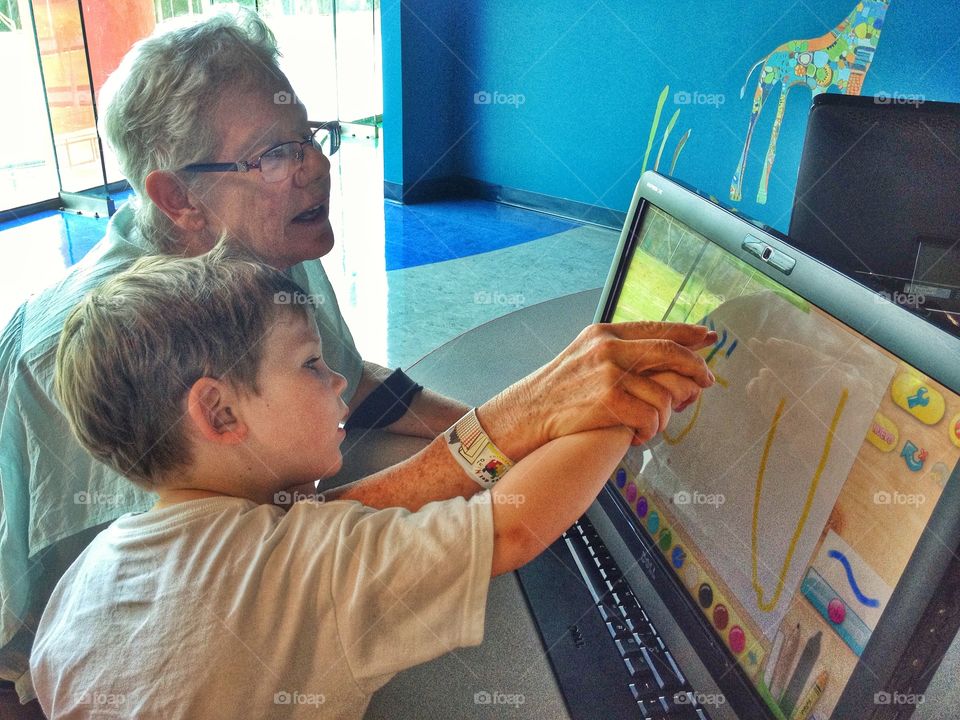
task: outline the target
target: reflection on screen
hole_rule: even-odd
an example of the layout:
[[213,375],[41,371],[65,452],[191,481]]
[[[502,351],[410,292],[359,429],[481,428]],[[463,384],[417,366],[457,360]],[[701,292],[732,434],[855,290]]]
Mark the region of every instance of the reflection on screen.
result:
[[718,332],[718,343],[703,352],[718,381],[696,404],[673,416],[668,429],[646,446],[628,454],[612,480],[639,523],[658,548],[776,716],[786,718],[829,717],[880,619],[960,454],[960,398],[653,206],[649,206],[612,316],[614,322],[645,319],[705,323]]

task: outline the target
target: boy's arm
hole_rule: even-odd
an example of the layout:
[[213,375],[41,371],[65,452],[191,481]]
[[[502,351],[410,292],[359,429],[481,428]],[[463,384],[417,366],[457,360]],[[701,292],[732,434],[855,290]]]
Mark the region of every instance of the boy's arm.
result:
[[518,568],[532,560],[550,545],[586,511],[630,445],[634,432],[628,428],[621,427],[588,431],[558,438],[540,447],[515,465],[491,490],[494,530],[494,545],[491,576],[496,576]]
[[[519,568],[537,556],[586,511],[630,445],[634,432],[629,428],[619,427],[578,433],[550,441],[518,462],[491,490],[494,531],[494,544],[491,577]],[[447,448],[445,437],[440,436],[421,452],[399,464],[350,485],[324,493],[325,499],[352,499],[374,508],[404,507],[414,512],[433,500],[456,496],[469,497],[482,490],[478,484],[466,476]],[[419,473],[419,479],[415,487],[390,481],[393,474]]]

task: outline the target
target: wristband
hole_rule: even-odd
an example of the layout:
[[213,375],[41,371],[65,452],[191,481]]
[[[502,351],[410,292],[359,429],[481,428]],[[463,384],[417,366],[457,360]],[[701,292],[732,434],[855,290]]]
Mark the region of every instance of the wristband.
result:
[[444,433],[450,452],[468,475],[485,489],[490,489],[514,464],[491,440],[481,426],[476,415],[476,409],[473,409]]

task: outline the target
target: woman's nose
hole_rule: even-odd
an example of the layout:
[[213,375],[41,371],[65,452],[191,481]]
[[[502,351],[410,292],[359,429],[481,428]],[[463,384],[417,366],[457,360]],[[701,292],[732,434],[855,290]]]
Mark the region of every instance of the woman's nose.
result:
[[329,174],[331,165],[329,158],[319,149],[311,143],[304,146],[304,153],[302,163],[296,174],[297,181],[299,185],[306,185],[310,182],[318,178]]

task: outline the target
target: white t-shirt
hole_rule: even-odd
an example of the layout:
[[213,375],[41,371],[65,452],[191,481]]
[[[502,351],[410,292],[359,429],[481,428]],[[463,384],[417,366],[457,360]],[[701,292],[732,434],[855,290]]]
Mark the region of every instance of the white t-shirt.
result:
[[354,501],[298,502],[288,511],[235,498],[200,499],[152,512],[123,515],[89,545],[56,586],[38,627],[30,667],[40,704],[50,718],[109,717],[164,718],[361,718],[372,694],[398,672],[457,648],[481,643],[493,545],[493,526],[489,492],[471,497],[432,503],[415,513],[397,508],[375,511]]

